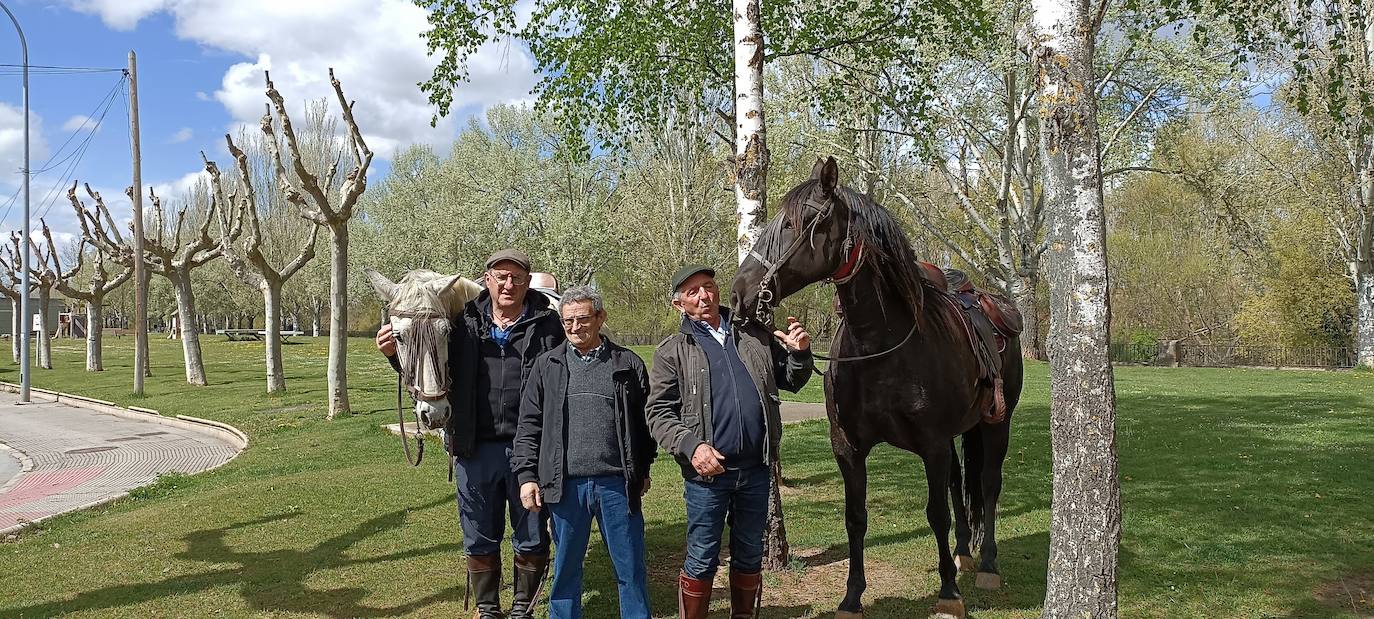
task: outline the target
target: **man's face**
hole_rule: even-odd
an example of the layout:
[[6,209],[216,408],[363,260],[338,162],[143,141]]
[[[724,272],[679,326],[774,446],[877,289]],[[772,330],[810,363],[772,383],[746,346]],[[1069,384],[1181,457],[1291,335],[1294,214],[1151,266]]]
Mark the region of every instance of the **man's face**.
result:
[[679,286],[677,298],[673,300],[673,305],[692,319],[714,324],[719,318],[719,289],[713,277],[703,272],[694,275]]
[[503,261],[495,264],[486,272],[486,286],[496,307],[503,309],[510,309],[523,305],[529,286],[530,277],[529,272],[516,263],[509,261]]
[[561,315],[563,327],[568,341],[577,348],[585,348],[594,345],[597,340],[599,332],[605,321],[606,315],[604,311],[600,312],[595,311],[592,300],[566,303],[561,306]]

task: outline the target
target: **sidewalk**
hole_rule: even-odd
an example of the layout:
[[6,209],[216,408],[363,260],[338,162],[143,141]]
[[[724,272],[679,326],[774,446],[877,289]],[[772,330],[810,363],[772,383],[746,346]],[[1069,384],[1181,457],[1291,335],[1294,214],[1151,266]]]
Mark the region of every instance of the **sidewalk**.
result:
[[210,434],[159,422],[160,418],[132,419],[64,404],[34,400],[32,404],[19,405],[17,395],[0,391],[0,535],[51,516],[104,503],[125,495],[129,490],[152,483],[159,475],[172,472],[195,473],[214,468],[233,458],[240,449]]

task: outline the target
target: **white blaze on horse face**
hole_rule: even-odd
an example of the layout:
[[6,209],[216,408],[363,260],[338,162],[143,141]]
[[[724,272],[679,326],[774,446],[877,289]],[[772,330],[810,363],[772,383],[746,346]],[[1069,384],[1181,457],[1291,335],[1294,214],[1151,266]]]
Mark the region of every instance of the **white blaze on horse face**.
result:
[[[411,382],[407,387],[417,402],[444,400],[448,392],[446,377],[448,370],[447,320],[442,318],[426,318],[392,317],[391,322],[397,345],[397,357],[403,367],[413,368],[412,374],[408,377]],[[427,327],[444,336],[429,342],[416,342],[411,335],[414,331],[413,327],[417,321],[430,321]]]

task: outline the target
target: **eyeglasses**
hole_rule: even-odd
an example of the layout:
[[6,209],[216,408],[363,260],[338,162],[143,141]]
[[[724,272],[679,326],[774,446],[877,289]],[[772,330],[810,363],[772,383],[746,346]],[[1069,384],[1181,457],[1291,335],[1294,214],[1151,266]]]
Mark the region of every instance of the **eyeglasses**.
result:
[[491,279],[499,284],[504,284],[508,282],[515,286],[522,286],[529,282],[529,275],[518,275],[511,273],[487,273]]
[[576,316],[562,319],[562,324],[566,327],[571,327],[577,325],[591,325],[596,318],[596,315],[586,315],[582,316]]

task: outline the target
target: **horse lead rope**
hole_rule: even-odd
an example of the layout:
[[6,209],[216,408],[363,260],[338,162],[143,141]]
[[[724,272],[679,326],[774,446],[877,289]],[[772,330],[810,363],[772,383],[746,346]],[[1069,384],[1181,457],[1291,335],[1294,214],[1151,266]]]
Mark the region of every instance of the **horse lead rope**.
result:
[[416,414],[416,420],[417,430],[416,434],[417,452],[416,456],[412,459],[402,404],[403,377],[398,373],[396,405],[401,440],[407,461],[412,467],[418,467],[423,460],[424,446],[423,433],[418,412]]

